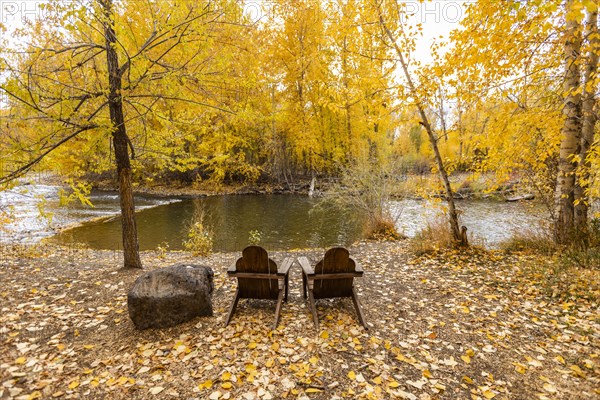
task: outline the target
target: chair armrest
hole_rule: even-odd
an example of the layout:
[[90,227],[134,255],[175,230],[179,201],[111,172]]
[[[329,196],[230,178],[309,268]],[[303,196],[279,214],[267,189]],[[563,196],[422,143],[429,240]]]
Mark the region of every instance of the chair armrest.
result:
[[310,264],[309,259],[303,256],[297,259],[302,268],[304,274],[307,275],[314,275],[314,271]]
[[230,275],[234,274],[236,271],[236,266],[237,260],[234,260],[230,266],[227,270],[227,274]]
[[292,257],[288,257],[283,260],[283,261],[279,267],[278,268],[278,272],[277,270],[278,275],[287,275],[289,272],[290,267],[293,265],[294,260]]
[[364,271],[362,267],[358,262],[359,261],[354,260],[355,264],[355,272],[360,273],[361,275],[365,272]]

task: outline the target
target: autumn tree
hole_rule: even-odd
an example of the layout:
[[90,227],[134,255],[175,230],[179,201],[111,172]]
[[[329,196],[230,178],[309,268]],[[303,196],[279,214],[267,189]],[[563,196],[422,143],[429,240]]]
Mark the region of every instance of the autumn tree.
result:
[[[467,245],[466,228],[459,225],[459,219],[454,197],[447,170],[441,155],[438,144],[440,136],[434,129],[427,111],[427,104],[436,94],[423,83],[418,88],[406,57],[415,46],[415,35],[406,34],[402,21],[406,19],[405,10],[395,1],[389,2],[377,2],[375,12],[382,32],[380,37],[393,48],[400,65],[408,89],[406,95],[411,98],[418,112],[420,123],[424,128],[432,148],[438,173],[444,189],[445,198],[448,205],[448,215],[451,233],[454,240],[463,245]],[[389,20],[401,21],[393,25]],[[402,48],[398,41],[402,39]]]
[[[120,198],[123,232],[124,268],[141,268],[138,246],[132,185],[132,160],[135,147],[144,141],[146,132],[140,124],[151,119],[164,118],[164,112],[179,103],[228,111],[214,102],[211,96],[197,94],[206,83],[206,68],[216,69],[210,62],[214,58],[212,41],[218,34],[214,30],[228,24],[216,24],[217,20],[232,10],[239,16],[234,2],[145,2],[127,1],[116,4],[111,0],[81,1],[67,3],[53,1],[48,4],[45,18],[29,26],[27,34],[31,41],[20,51],[6,53],[2,60],[3,68],[10,75],[0,87],[10,98],[14,124],[12,128],[28,134],[17,135],[7,131],[4,138],[12,152],[8,152],[13,170],[1,180],[6,182],[25,173],[39,163],[54,158],[55,162],[74,159],[73,166],[80,167],[99,154],[114,152]],[[126,127],[136,127],[133,137]],[[110,138],[111,147],[104,144],[105,138]],[[170,123],[176,119],[171,112]]]

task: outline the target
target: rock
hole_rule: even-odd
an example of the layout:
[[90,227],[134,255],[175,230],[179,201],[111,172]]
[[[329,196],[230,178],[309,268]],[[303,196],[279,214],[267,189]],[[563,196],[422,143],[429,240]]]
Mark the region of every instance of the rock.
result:
[[197,316],[213,316],[211,297],[214,288],[213,283],[214,274],[211,268],[205,266],[180,264],[147,272],[138,277],[128,294],[128,305],[129,315],[137,329],[158,328],[170,327],[192,319]]

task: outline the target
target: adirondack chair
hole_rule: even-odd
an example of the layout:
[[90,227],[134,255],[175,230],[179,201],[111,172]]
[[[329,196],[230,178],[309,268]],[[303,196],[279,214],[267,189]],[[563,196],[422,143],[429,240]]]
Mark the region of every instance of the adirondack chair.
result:
[[277,301],[273,330],[277,327],[279,319],[282,302],[287,301],[288,291],[289,270],[293,262],[292,258],[285,259],[279,268],[274,261],[269,258],[266,250],[259,246],[248,246],[242,252],[242,257],[237,260],[227,271],[228,276],[232,278],[237,278],[238,283],[235,297],[228,314],[226,321],[225,326],[229,324],[238,303],[239,299],[276,299]]
[[358,318],[363,327],[368,330],[357,296],[354,286],[354,278],[363,276],[364,271],[357,262],[350,257],[347,249],[340,247],[336,247],[328,250],[325,254],[324,258],[317,263],[314,268],[310,264],[309,260],[305,257],[299,257],[298,260],[302,268],[303,274],[303,290],[305,300],[308,294],[309,305],[316,328],[319,329],[319,324],[315,300],[325,298],[351,297],[355,306]]

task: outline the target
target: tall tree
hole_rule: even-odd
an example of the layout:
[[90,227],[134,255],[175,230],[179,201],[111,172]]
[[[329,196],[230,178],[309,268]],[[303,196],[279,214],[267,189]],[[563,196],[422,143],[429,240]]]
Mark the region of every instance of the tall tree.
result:
[[123,108],[122,87],[122,76],[125,71],[121,69],[116,49],[117,45],[117,40],[114,28],[114,6],[112,0],[99,0],[103,11],[102,21],[104,32],[108,79],[108,94],[107,98],[112,131],[112,138],[115,154],[115,159],[117,166],[118,183],[121,214],[122,238],[124,253],[124,268],[143,268],[139,255],[139,247],[135,215],[135,208],[133,196],[131,164],[129,154],[131,141],[127,135]]
[[[383,7],[381,3],[377,3],[377,16],[385,37],[395,51],[407,84],[409,92],[418,111],[420,119],[420,124],[424,127],[433,150],[435,160],[440,178],[443,184],[445,196],[448,206],[448,215],[452,236],[455,241],[463,245],[467,245],[466,228],[459,225],[458,212],[455,203],[454,196],[447,171],[438,146],[439,135],[435,133],[426,111],[426,104],[423,98],[423,94],[418,91],[401,48],[399,47],[397,35],[393,32],[388,21],[389,17]],[[398,10],[399,5],[395,4]]]
[[576,172],[580,147],[582,121],[581,104],[581,81],[579,55],[581,50],[582,34],[578,10],[575,6],[577,0],[566,0],[566,17],[564,48],[565,75],[564,80],[564,105],[563,112],[565,119],[562,131],[559,159],[559,166],[555,196],[555,229],[556,238],[559,243],[568,243],[574,232],[575,225],[574,208],[575,196]]
[[575,197],[574,223],[576,229],[586,236],[588,221],[590,183],[592,164],[590,157],[590,150],[594,142],[596,121],[598,121],[597,98],[597,89],[599,80],[598,73],[598,63],[600,52],[600,34],[598,26],[598,8],[588,10],[585,34],[587,45],[587,55],[584,65],[582,96],[582,121],[578,173],[578,177],[574,193]]

